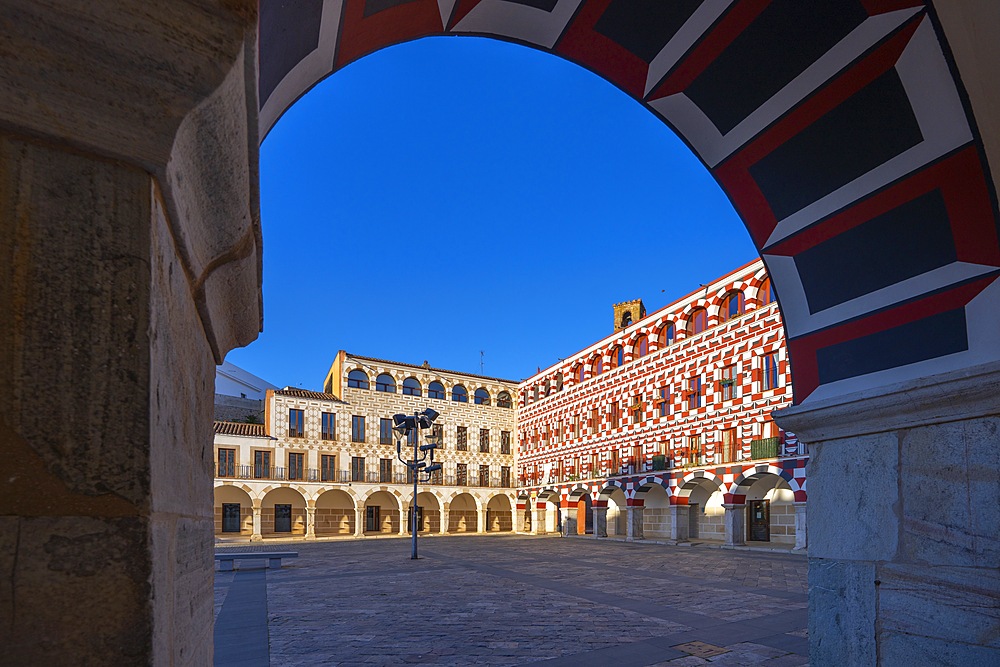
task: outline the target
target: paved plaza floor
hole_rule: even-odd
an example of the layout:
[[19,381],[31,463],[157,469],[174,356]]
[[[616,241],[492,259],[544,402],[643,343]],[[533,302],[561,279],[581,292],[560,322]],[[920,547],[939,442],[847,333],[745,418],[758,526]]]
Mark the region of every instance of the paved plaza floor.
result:
[[226,548],[298,551],[299,558],[284,561],[282,570],[263,570],[257,562],[244,562],[239,572],[216,572],[216,665],[517,665],[531,663],[580,667],[615,665],[751,665],[788,666],[808,664],[806,575],[807,561],[802,555],[620,542],[575,538],[489,535],[420,538],[420,560],[411,561],[409,539],[371,539]]

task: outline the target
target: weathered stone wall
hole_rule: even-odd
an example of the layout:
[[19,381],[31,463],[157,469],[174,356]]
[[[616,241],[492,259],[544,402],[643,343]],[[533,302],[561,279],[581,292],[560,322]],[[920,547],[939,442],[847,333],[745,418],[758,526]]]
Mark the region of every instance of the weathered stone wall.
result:
[[253,423],[264,423],[264,400],[247,399],[219,394],[214,394],[214,420],[219,421],[225,421],[246,422],[249,417],[257,421]]

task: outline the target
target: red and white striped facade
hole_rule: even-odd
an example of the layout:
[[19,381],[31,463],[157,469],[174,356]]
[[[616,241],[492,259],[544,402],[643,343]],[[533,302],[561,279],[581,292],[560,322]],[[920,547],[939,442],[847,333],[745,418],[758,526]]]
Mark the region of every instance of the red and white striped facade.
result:
[[[792,404],[792,390],[783,325],[763,263],[758,259],[610,335],[522,382],[519,388],[518,524],[532,521],[534,533],[546,530],[538,514],[558,501],[564,517],[570,508],[591,507],[600,515],[616,493],[622,506],[641,509],[655,486],[662,506],[683,506],[700,493],[702,514],[713,496],[720,525],[719,539],[742,543],[740,525],[721,532],[723,508],[743,512],[747,499],[764,498],[787,506],[789,515],[801,514],[803,536],[792,531],[796,516],[784,518],[785,528],[774,526],[779,541],[804,541],[805,449],[792,435],[782,433],[770,418],[772,411]],[[678,521],[676,512],[659,526],[644,522],[665,536],[687,536],[686,529],[668,528],[667,523]],[[643,518],[629,518],[628,534],[641,537]],[[692,327],[702,308],[707,316],[699,333]],[[732,297],[740,300],[731,311],[727,303]],[[603,517],[594,532],[602,533]]]

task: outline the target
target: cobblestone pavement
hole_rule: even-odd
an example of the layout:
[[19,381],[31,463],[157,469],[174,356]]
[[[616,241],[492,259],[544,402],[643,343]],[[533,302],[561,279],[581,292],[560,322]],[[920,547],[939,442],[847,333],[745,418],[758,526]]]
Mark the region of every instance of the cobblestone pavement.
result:
[[[267,570],[267,628],[271,665],[517,665],[535,662],[576,667],[615,665],[747,665],[792,666],[808,664],[806,629],[806,559],[799,555],[529,536],[458,536],[421,538],[419,560],[411,561],[408,540],[390,539],[287,544],[281,546],[300,553],[280,570]],[[216,615],[226,614],[227,593],[240,584],[232,572],[216,574]],[[698,657],[704,649],[690,642],[701,642],[717,655]]]

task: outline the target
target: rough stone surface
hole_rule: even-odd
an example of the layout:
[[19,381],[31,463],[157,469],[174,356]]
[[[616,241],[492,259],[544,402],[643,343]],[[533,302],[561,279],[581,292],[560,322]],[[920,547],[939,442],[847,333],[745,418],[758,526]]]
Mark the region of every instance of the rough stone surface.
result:
[[876,611],[875,564],[859,562],[845,562],[809,557],[809,617],[810,661],[816,665],[876,665],[875,631]]
[[896,553],[899,528],[898,484],[899,442],[896,434],[885,433],[819,443],[810,442],[811,459],[808,465],[809,491],[807,517],[809,528],[810,553],[827,558],[856,560],[891,560]]

